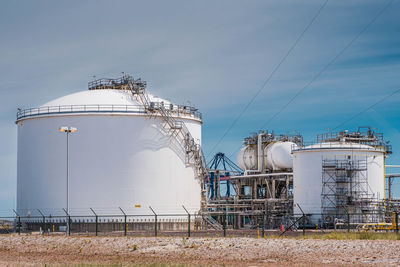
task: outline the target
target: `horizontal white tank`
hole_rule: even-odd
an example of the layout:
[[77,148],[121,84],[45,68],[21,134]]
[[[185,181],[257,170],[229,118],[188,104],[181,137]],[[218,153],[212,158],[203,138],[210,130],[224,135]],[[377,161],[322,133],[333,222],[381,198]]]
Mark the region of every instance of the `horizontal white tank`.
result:
[[[184,154],[172,146],[171,138],[162,131],[163,121],[159,116],[146,117],[144,108],[129,91],[106,89],[102,90],[88,90],[65,96],[45,104],[39,108],[22,111],[18,113],[17,211],[22,215],[37,215],[37,208],[52,213],[60,213],[66,206],[66,134],[59,131],[60,126],[76,127],[78,131],[69,135],[69,164],[70,168],[69,203],[71,214],[78,210],[82,214],[90,214],[89,208],[118,211],[118,207],[129,209],[139,204],[147,215],[150,205],[159,213],[182,213],[184,204],[192,213],[200,209],[200,184],[196,179],[192,168],[185,165]],[[197,143],[201,145],[201,116],[184,108],[172,105],[167,101],[150,95],[151,101],[167,104],[175,117],[184,122]]]
[[[355,159],[366,160],[367,166],[366,175],[368,183],[368,193],[372,197],[379,199],[383,199],[385,194],[384,187],[384,160],[385,154],[383,150],[369,146],[360,144],[334,142],[336,143],[322,143],[304,147],[293,151],[293,180],[294,210],[294,214],[301,214],[298,204],[305,213],[322,214],[322,176],[323,172],[322,163],[323,159],[346,158],[351,158]],[[315,220],[319,219],[314,215]]]
[[246,170],[256,170],[258,165],[257,160],[257,147],[255,146],[245,146],[241,148],[242,149],[238,152],[237,161],[238,165],[241,169]]
[[280,170],[289,169],[293,168],[293,163],[292,148],[298,147],[292,142],[283,142],[280,141],[271,143],[264,148],[264,159],[265,165],[267,169],[276,170]]
[[[263,148],[264,160],[264,167],[269,170],[273,170],[276,171],[280,170],[291,169],[293,165],[293,157],[291,153],[292,149],[297,147],[295,143],[291,142],[286,142],[279,141],[275,142],[272,142]],[[240,150],[237,157],[238,166],[245,170],[255,170],[259,169],[258,163],[257,159],[259,154],[257,151],[257,145],[247,145]]]

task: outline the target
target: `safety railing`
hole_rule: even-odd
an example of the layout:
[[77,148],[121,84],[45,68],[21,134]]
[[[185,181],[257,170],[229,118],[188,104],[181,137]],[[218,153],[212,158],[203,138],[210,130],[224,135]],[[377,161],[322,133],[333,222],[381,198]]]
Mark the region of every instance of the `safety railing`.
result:
[[[146,114],[145,106],[139,105],[122,105],[90,104],[88,105],[71,105],[49,106],[19,110],[17,113],[17,121],[24,118],[47,115],[65,114],[76,113],[129,113]],[[192,107],[176,105],[168,105],[161,102],[151,102],[156,106],[163,105],[171,111],[172,115],[181,117],[185,117],[197,119],[201,120],[202,116],[200,112],[193,108]]]
[[358,149],[362,150],[377,151],[387,152],[386,146],[374,146],[376,147],[366,145],[364,144],[348,142],[325,142],[321,143],[315,142],[304,142],[302,146],[294,145],[292,145],[292,152],[298,151],[309,150],[326,150],[330,149],[347,150]]

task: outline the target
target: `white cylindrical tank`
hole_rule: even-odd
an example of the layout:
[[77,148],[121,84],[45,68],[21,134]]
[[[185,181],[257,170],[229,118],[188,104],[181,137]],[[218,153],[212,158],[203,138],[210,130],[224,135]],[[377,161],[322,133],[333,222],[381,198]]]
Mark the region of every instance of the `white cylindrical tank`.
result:
[[296,148],[298,146],[292,142],[283,142],[279,141],[271,143],[264,148],[265,164],[266,168],[273,170],[280,170],[289,169],[293,168],[293,161],[292,148]]
[[[59,131],[62,126],[76,127],[78,131],[69,135],[69,204],[71,212],[78,210],[84,214],[90,214],[89,208],[105,209],[109,208],[118,211],[118,207],[132,208],[137,204],[147,211],[150,205],[159,213],[183,212],[182,205],[194,212],[200,209],[200,182],[195,178],[194,169],[185,165],[184,153],[172,145],[171,138],[163,129],[163,119],[157,115],[149,117],[145,114],[144,108],[129,91],[109,89],[84,91],[62,97],[47,103],[39,108],[19,112],[17,117],[18,135],[17,194],[17,208],[21,215],[37,214],[36,209],[60,213],[66,206],[66,134]],[[173,116],[184,122],[197,143],[201,145],[201,115],[151,95],[149,100],[167,105]]]
[[257,147],[255,146],[249,146],[249,145],[242,148],[241,149],[238,153],[237,159],[238,165],[241,169],[246,170],[256,170],[258,165],[257,160]]
[[[335,142],[336,143],[322,143],[301,148],[293,151],[293,180],[294,210],[294,214],[301,214],[299,207],[307,214],[322,214],[322,190],[323,186],[322,179],[323,172],[322,163],[323,159],[327,159],[344,158],[362,160],[366,160],[366,170],[362,174],[367,180],[368,185],[364,188],[368,190],[369,196],[378,199],[383,199],[385,194],[384,187],[384,161],[385,153],[383,150],[369,146],[360,144]],[[317,222],[319,216],[314,216],[314,222]]]
[[[293,160],[292,149],[297,147],[295,143],[291,142],[286,142],[278,141],[276,142],[272,142],[263,148],[264,160],[264,166],[266,169],[275,171],[289,169],[293,168]],[[247,145],[240,150],[237,157],[238,166],[245,170],[258,170],[258,157],[257,146],[253,145]]]

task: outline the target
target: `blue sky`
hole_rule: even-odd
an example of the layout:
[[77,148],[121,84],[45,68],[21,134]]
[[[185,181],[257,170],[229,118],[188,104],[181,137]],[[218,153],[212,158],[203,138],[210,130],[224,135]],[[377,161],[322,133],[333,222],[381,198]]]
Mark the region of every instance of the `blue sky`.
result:
[[[15,114],[17,108],[36,107],[52,99],[87,88],[87,83],[93,77],[119,77],[122,71],[141,77],[148,82],[149,91],[180,104],[191,103],[200,109],[204,116],[203,148],[207,156],[221,136],[246,105],[322,5],[325,0],[269,1],[230,1],[1,1],[0,18],[0,214],[14,207],[16,190],[16,137]],[[400,87],[400,2],[396,0],[345,53],[266,127],[280,133],[297,131],[311,142],[317,134],[339,125],[347,119]],[[280,108],[318,73],[366,25],[388,1],[335,1],[331,0],[255,101],[214,152],[221,151],[229,155],[236,151],[244,137],[259,130]],[[400,94],[396,94],[340,128],[353,130],[360,125],[376,126],[393,145],[393,153],[388,160],[388,164],[400,164]],[[400,198],[400,185],[396,185],[396,194]]]

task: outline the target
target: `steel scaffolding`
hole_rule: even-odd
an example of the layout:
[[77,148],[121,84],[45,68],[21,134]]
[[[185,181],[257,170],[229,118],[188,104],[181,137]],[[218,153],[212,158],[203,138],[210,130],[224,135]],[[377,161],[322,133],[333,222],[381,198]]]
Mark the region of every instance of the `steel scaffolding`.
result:
[[335,220],[349,220],[353,223],[361,223],[382,221],[384,214],[383,202],[378,200],[369,189],[368,181],[367,162],[367,156],[328,156],[323,158],[322,163],[322,188],[321,201],[323,218],[325,223],[329,223]]

